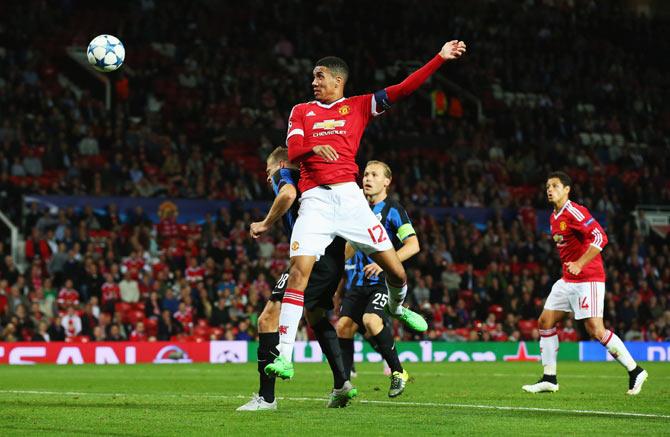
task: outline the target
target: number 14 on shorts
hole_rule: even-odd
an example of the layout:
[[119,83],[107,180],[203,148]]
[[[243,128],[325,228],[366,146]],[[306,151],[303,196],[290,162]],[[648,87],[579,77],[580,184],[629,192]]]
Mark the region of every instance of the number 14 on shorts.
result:
[[381,224],[379,224],[375,226],[367,229],[373,243],[376,244],[380,243],[386,240],[387,238],[385,231]]
[[582,297],[579,299],[580,309],[588,309],[589,307],[589,305],[587,301],[588,297]]

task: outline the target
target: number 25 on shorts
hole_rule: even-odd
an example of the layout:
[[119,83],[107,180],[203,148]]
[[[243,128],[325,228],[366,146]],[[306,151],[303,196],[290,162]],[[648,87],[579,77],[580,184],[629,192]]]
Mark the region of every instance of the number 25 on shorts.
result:
[[367,230],[371,238],[373,243],[376,244],[380,243],[386,240],[387,238],[384,231],[383,227],[379,224],[371,228],[368,228]]

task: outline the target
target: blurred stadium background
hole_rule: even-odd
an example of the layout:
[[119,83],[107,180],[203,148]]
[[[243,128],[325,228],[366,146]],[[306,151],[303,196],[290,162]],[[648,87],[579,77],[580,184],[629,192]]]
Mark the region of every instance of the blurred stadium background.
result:
[[[495,351],[498,359],[503,355],[537,350],[536,319],[551,285],[560,276],[560,264],[548,234],[548,214],[543,185],[549,170],[564,169],[577,181],[572,199],[591,208],[611,238],[604,255],[607,271],[606,324],[625,340],[648,342],[633,352],[637,359],[670,359],[667,343],[670,335],[670,99],[668,3],[659,1],[592,1],[358,2],[240,1],[123,1],[108,5],[77,0],[0,2],[0,261],[0,339],[8,352],[13,342],[171,341],[184,354],[210,340],[254,342],[258,315],[288,257],[288,244],[279,227],[260,243],[247,238],[248,224],[263,215],[272,197],[264,175],[266,154],[284,141],[288,112],[294,103],[311,99],[309,83],[314,60],[329,53],[343,57],[352,66],[351,95],[395,82],[432,55],[447,36],[467,41],[469,53],[463,61],[443,69],[420,93],[371,125],[361,148],[360,165],[373,158],[387,162],[394,171],[393,194],[408,210],[421,242],[422,252],[408,262],[410,304],[429,319],[430,331],[422,336],[394,327],[398,341],[433,340],[433,350],[477,352]],[[127,48],[126,63],[120,71],[105,76],[87,67],[82,48],[99,33],[117,34]],[[588,340],[581,326],[568,320],[560,328],[561,342]],[[449,346],[446,342],[501,342],[500,346]],[[572,358],[585,358],[587,346],[574,344]],[[254,359],[253,343],[234,356]],[[298,339],[310,340],[312,335],[304,326]],[[419,344],[402,346],[420,355]]]
[[[377,435],[391,424],[397,433],[575,434],[594,433],[667,434],[670,367],[670,249],[670,2],[660,0],[302,1],[129,0],[110,2],[75,0],[0,1],[0,363],[132,363],[136,366],[0,366],[0,433],[151,435],[330,432]],[[296,365],[296,381],[278,385],[281,414],[247,418],[233,412],[256,386],[257,317],[288,260],[288,243],[279,226],[258,242],[248,238],[249,223],[263,216],[273,197],[265,179],[265,156],[284,141],[288,112],[295,103],[311,99],[311,71],[314,60],[333,53],[351,65],[350,96],[395,83],[432,56],[449,37],[467,41],[468,53],[464,60],[444,68],[414,96],[371,124],[361,147],[360,166],[370,159],[386,161],[394,171],[392,195],[408,209],[423,250],[406,264],[410,278],[408,303],[428,319],[430,330],[422,336],[393,326],[401,357],[416,380],[398,400],[387,400],[379,355],[361,340],[356,346],[359,376],[360,399],[343,412],[325,411],[323,396],[330,384],[326,364]],[[651,376],[642,396],[624,400],[625,374],[598,343],[589,342],[581,324],[568,320],[560,326],[561,392],[549,397],[527,397],[519,388],[540,374],[537,317],[561,266],[549,235],[545,175],[560,168],[577,182],[571,197],[589,208],[606,229],[610,242],[603,254],[607,271],[606,325],[623,339],[636,360],[665,362],[644,364]],[[89,68],[83,51],[90,40],[102,32],[119,36],[128,51],[124,66],[116,73],[102,75]],[[323,362],[311,332],[302,326],[295,351],[297,362]],[[200,363],[249,362],[232,366]],[[176,367],[141,363],[185,363]]]

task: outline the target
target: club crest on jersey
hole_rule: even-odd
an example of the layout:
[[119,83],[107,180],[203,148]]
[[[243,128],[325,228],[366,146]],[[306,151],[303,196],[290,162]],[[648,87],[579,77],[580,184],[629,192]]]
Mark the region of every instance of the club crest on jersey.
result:
[[344,120],[336,120],[332,119],[330,120],[323,120],[325,121],[315,123],[313,127],[315,129],[333,130],[337,128],[342,127],[345,125],[346,121]]
[[565,221],[561,221],[559,224],[559,227],[561,231],[565,231],[567,228],[567,223]]
[[300,245],[298,241],[294,241],[291,246],[291,248],[293,251],[297,251],[299,249]]
[[346,115],[350,113],[350,107],[347,105],[341,105],[343,106],[339,107],[338,111],[340,115]]

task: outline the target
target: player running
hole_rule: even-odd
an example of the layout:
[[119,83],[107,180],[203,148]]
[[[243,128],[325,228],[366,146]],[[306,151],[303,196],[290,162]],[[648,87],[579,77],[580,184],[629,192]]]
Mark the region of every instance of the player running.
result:
[[[337,238],[326,248],[325,253],[315,265],[305,292],[305,302],[306,318],[311,326],[332,370],[334,381],[334,387],[327,406],[333,408],[346,406],[350,399],[357,395],[357,391],[351,384],[346,376],[336,332],[326,316],[327,311],[333,309],[333,295],[341,278],[344,267],[344,240]],[[287,271],[279,279],[268,302],[258,319],[259,334],[258,365],[260,384],[259,392],[247,403],[236,410],[241,411],[275,410],[277,406],[275,395],[275,375],[266,375],[263,368],[278,355],[277,346],[279,342],[278,325],[281,302],[291,302],[303,297],[284,292],[288,277]],[[299,177],[297,168],[289,163],[287,148],[278,146],[267,158],[267,166],[268,180],[272,185],[276,197],[265,219],[250,225],[251,237],[256,238],[268,231],[281,216],[287,232],[290,233],[297,217],[296,187]]]
[[[384,310],[388,297],[383,271],[372,259],[361,252],[356,252],[353,258],[355,264],[351,288],[344,292],[337,329],[347,379],[349,379],[353,362],[354,350],[353,338],[359,327],[364,327],[375,350],[381,354],[391,370],[391,384],[388,394],[391,398],[399,396],[404,390],[409,376],[400,363],[391,328]],[[369,161],[366,166],[363,179],[363,191],[370,205],[371,210],[384,226],[397,252],[399,260],[403,262],[419,252],[419,241],[406,212],[398,202],[388,198],[387,191],[392,179],[391,170],[387,164],[379,161]]]
[[[294,296],[302,296],[316,260],[323,256],[325,249],[336,236],[344,238],[356,249],[368,255],[384,270],[389,296],[387,306],[391,316],[400,320],[410,328],[419,331],[427,330],[427,323],[420,315],[402,306],[407,291],[405,271],[384,228],[369,207],[363,194],[356,183],[358,168],[355,160],[364,130],[372,118],[382,113],[399,100],[411,94],[433,74],[444,62],[460,58],[467,49],[462,41],[451,41],[446,43],[435,57],[400,83],[370,94],[344,98],[344,91],[349,72],[347,64],[338,57],[327,57],[319,60],[314,68],[312,86],[316,100],[294,106],[290,115],[287,138],[290,162],[299,163],[301,176],[299,186],[302,195],[298,218],[295,224],[290,245],[291,266],[286,292]],[[265,370],[279,376],[293,374],[292,352],[302,307],[296,298],[296,304],[282,305],[280,319],[280,356],[271,364]]]
[[569,176],[562,172],[553,172],[548,176],[546,187],[549,202],[553,204],[554,210],[550,217],[551,233],[558,249],[563,266],[563,277],[554,284],[539,319],[541,357],[544,370],[544,375],[537,383],[521,387],[527,392],[556,392],[559,388],[556,373],[559,342],[555,325],[569,312],[573,311],[577,320],[585,319],[585,326],[590,336],[601,343],[617,361],[627,369],[629,374],[629,388],[626,394],[637,395],[648,376],[647,372],[635,363],[631,355],[619,337],[604,327],[603,320],[605,285],[605,273],[600,253],[608,241],[606,233],[586,208],[569,200],[572,182]]

